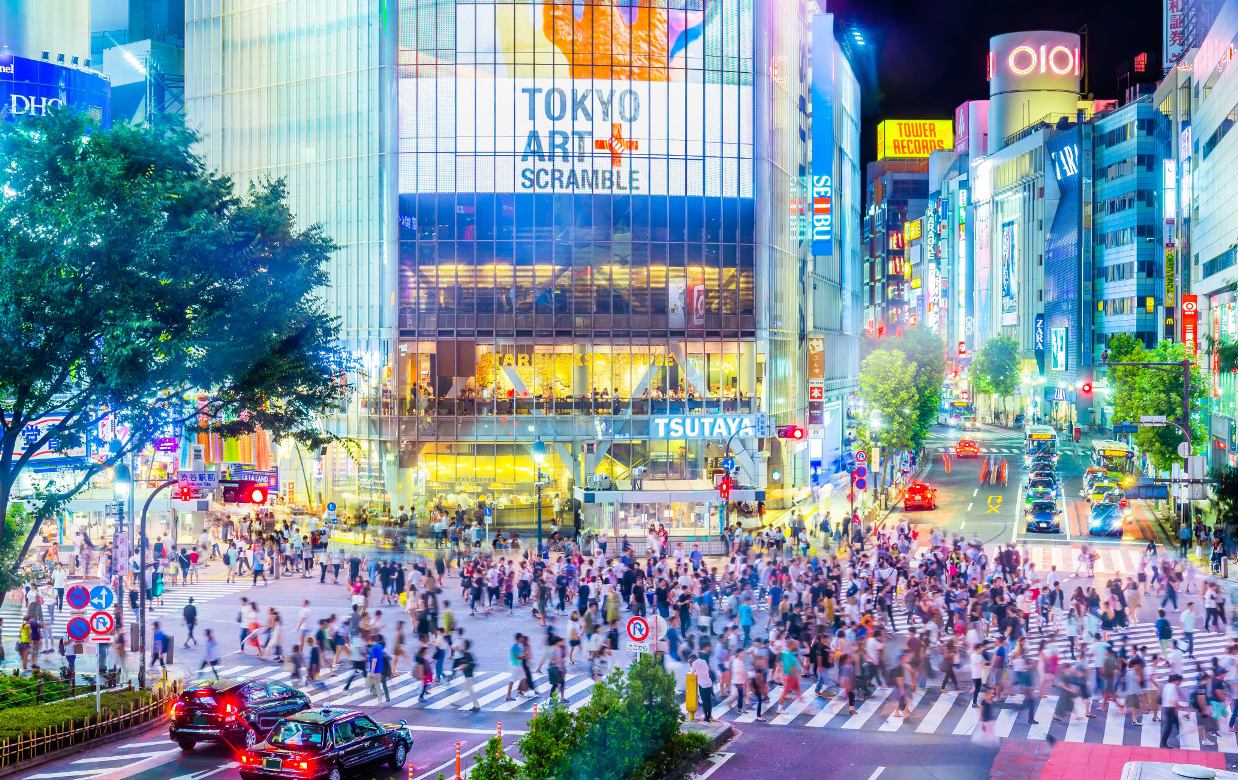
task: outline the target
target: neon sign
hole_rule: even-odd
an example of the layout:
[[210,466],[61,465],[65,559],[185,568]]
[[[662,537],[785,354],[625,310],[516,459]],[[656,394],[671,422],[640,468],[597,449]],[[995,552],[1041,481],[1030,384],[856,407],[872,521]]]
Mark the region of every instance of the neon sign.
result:
[[1045,43],[1036,48],[1025,44],[1012,49],[1007,58],[1007,66],[1012,73],[1018,76],[1025,76],[1036,72],[1043,75],[1051,72],[1057,75],[1080,75],[1080,58],[1078,49],[1072,49],[1060,44],[1051,48]]

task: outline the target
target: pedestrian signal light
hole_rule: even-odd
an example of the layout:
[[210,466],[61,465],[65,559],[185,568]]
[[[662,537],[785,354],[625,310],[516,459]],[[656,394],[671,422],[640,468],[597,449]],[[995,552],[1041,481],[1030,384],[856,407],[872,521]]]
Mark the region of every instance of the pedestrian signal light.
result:
[[778,438],[799,441],[806,439],[806,431],[802,426],[794,425],[789,425],[778,428],[777,433]]
[[729,500],[733,484],[733,479],[728,475],[719,480],[718,489],[720,497],[724,500]]
[[261,505],[267,503],[269,492],[268,488],[253,481],[235,481],[221,484],[222,490],[222,502],[227,503],[256,504]]

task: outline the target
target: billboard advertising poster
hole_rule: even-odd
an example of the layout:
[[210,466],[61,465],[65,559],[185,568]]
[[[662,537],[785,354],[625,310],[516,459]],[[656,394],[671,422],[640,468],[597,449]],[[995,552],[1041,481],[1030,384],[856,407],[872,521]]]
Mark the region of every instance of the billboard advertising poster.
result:
[[1064,327],[1056,327],[1050,329],[1050,352],[1051,356],[1050,367],[1052,371],[1066,371],[1068,364],[1068,339],[1069,329]]
[[61,107],[68,107],[85,112],[105,127],[110,126],[110,83],[101,74],[0,52],[0,110],[5,120],[14,121],[29,116],[41,116],[48,111]]
[[813,41],[811,91],[812,104],[811,169],[811,198],[812,254],[816,256],[832,256],[833,235],[834,159],[833,85],[834,81],[834,39],[832,14],[818,14],[812,18],[812,37]]
[[752,70],[729,35],[748,0],[719,0],[702,5],[694,3],[480,3],[446,0],[436,4],[401,2],[400,193],[536,193],[740,197],[752,197]]
[[1016,240],[1017,236],[1016,224],[1013,220],[1002,223],[998,250],[1001,278],[1000,322],[1001,326],[1017,325],[1018,321],[1017,305],[1018,279]]
[[955,140],[954,136],[953,121],[949,119],[907,120],[898,119],[879,122],[877,129],[877,159],[894,158],[926,158],[935,151],[952,148]]

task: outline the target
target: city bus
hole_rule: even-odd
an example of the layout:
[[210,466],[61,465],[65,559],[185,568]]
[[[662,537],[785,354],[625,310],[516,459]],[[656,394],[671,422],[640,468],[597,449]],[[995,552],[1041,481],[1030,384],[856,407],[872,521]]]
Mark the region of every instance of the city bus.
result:
[[1125,476],[1132,475],[1135,471],[1135,453],[1131,447],[1115,440],[1095,440],[1092,445],[1092,456],[1091,461],[1093,466],[1104,469],[1107,473]]
[[1025,448],[1028,453],[1039,452],[1046,452],[1057,455],[1058,434],[1051,426],[1037,425],[1030,425],[1026,427],[1025,438]]

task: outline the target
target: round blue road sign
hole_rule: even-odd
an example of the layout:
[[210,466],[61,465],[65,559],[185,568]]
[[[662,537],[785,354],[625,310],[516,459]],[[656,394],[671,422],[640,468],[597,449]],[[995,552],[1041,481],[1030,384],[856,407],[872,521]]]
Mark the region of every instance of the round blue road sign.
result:
[[110,587],[103,585],[94,586],[90,591],[90,604],[94,609],[99,610],[109,609],[114,604],[114,593]]
[[856,489],[863,490],[865,489],[867,484],[865,479],[857,479],[855,483]]
[[76,641],[81,641],[86,639],[90,633],[90,624],[84,617],[74,617],[68,621],[66,628],[66,632],[69,637]]
[[329,502],[326,507],[328,512],[335,512],[337,508],[335,502]]
[[85,609],[90,603],[91,593],[84,585],[72,585],[65,593],[65,600],[72,609]]

